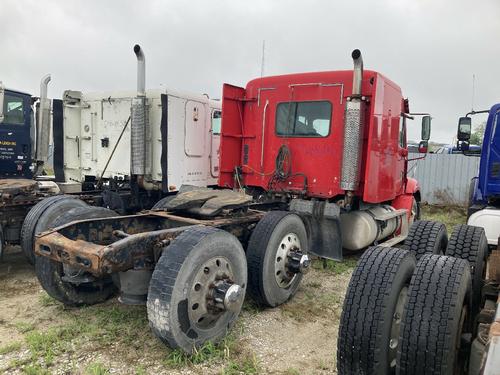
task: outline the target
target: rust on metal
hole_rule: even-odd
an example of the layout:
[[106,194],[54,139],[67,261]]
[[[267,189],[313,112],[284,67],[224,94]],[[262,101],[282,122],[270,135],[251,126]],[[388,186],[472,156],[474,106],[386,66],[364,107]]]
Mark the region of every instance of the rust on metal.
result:
[[258,221],[265,213],[261,211],[249,210],[245,215],[221,217],[210,220],[203,220],[175,215],[161,211],[150,211],[140,214],[108,218],[89,219],[72,222],[40,234],[36,237],[35,250],[36,255],[47,257],[53,260],[79,268],[98,276],[131,269],[153,269],[164,247],[185,230],[200,225],[211,226],[229,229],[233,226],[237,227],[244,223],[250,224]]

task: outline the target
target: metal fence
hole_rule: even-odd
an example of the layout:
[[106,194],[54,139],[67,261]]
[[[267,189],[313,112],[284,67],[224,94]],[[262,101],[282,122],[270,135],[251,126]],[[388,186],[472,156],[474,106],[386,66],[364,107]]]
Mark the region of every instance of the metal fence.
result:
[[[469,187],[471,179],[477,175],[478,171],[480,158],[473,156],[467,156],[459,154],[429,154],[423,159],[409,162],[408,172],[408,176],[417,179],[421,188],[422,201],[431,204],[453,204],[465,206],[469,198]],[[410,159],[423,156],[420,154],[412,154],[408,155]]]

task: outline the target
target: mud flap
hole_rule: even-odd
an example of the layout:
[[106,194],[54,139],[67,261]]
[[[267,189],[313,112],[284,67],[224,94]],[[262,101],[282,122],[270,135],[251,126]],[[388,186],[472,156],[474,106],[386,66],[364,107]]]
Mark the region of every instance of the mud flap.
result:
[[340,209],[338,205],[322,201],[313,201],[297,199],[293,199],[290,204],[290,210],[300,216],[304,222],[308,235],[309,247],[309,252],[320,257],[338,261],[342,261],[342,239],[340,227]]

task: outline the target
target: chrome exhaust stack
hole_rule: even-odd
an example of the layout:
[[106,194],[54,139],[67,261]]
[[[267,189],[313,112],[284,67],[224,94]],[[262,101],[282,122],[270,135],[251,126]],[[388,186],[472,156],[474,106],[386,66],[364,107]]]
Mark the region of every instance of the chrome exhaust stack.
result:
[[361,52],[357,49],[352,52],[352,56],[354,65],[353,74],[353,87],[351,97],[347,98],[345,110],[344,135],[344,141],[342,165],[341,180],[340,187],[345,191],[346,195],[344,203],[346,207],[350,206],[354,190],[358,190],[360,177],[360,169],[362,152],[363,132],[365,101],[361,94],[363,74],[363,64]]
[[139,45],[134,45],[134,52],[137,58],[137,97],[132,99],[131,122],[131,175],[136,177],[138,181],[142,181],[146,172],[146,110],[145,77],[145,56],[142,49]]
[[137,96],[146,96],[145,89],[145,56],[142,49],[141,48],[137,43],[134,47],[134,53],[136,54],[137,60]]
[[357,49],[352,52],[352,56],[354,65],[353,74],[353,83],[352,96],[357,96],[361,95],[362,80],[363,72],[363,62],[360,50]]
[[42,79],[40,83],[40,90],[39,107],[37,116],[36,137],[36,150],[35,157],[37,165],[36,167],[35,174],[36,175],[44,169],[37,167],[42,166],[47,163],[49,151],[50,136],[51,132],[50,125],[51,103],[47,96],[48,96],[48,85],[51,80],[51,75],[47,74]]

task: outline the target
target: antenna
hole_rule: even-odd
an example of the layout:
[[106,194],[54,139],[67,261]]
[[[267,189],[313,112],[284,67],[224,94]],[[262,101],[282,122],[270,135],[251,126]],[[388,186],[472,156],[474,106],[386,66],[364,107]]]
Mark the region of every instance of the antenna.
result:
[[472,91],[471,108],[471,112],[474,112],[474,104],[475,88],[475,74],[473,74],[472,77]]
[[265,56],[265,40],[263,40],[262,45],[262,52],[261,69],[261,79],[263,76],[264,72]]

